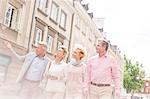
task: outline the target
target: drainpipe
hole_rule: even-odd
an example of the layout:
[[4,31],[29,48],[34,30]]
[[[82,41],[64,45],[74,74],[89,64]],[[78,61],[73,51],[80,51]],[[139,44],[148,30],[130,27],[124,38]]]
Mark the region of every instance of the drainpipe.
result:
[[[71,53],[70,54],[71,49],[71,45],[72,41],[71,43],[72,39],[73,29],[74,17],[75,13],[73,13],[72,16],[71,24],[70,33],[69,41],[68,48],[68,54],[67,61],[68,63]],[[77,0],[73,0],[73,8],[75,8],[75,1]]]
[[[68,52],[67,63],[69,61],[71,48],[71,42],[72,44],[71,39],[72,41],[73,28],[74,19],[75,11],[72,15],[71,22],[70,34],[68,48]],[[73,8],[75,8],[75,4],[76,0],[73,0]]]
[[70,32],[69,42],[68,47],[68,54],[67,61],[68,63],[71,53],[70,54],[71,49],[71,45],[72,41],[71,43],[72,39],[73,29],[74,17],[74,12],[72,15],[71,25]]
[[[34,19],[35,15],[35,12],[37,0],[35,0],[33,12],[32,17],[31,25],[29,37],[28,48],[27,52],[29,52],[31,39],[32,30],[33,26],[33,22],[35,18]],[[32,5],[31,4],[31,6],[32,6]]]

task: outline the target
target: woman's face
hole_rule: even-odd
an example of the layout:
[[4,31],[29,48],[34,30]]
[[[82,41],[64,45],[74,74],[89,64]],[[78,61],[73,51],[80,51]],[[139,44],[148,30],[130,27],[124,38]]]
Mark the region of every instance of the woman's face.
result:
[[65,55],[64,50],[61,48],[60,48],[56,51],[55,56],[56,57],[58,57],[63,59]]
[[82,54],[80,49],[75,49],[72,54],[72,57],[76,59],[77,60],[81,60],[83,58],[83,54]]

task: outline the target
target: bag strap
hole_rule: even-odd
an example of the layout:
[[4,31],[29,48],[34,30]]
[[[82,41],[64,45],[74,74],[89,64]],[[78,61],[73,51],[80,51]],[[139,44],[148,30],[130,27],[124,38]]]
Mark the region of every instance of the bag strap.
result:
[[51,66],[51,61],[49,61],[46,67],[44,74],[48,72]]

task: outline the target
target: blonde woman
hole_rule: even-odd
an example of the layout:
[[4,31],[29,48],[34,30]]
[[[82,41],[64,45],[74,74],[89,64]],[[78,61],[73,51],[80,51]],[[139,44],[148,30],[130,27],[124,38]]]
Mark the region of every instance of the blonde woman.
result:
[[62,46],[60,46],[55,55],[55,57],[54,61],[51,62],[50,67],[48,70],[47,74],[46,72],[46,77],[48,77],[48,81],[46,87],[46,91],[44,95],[46,96],[45,99],[62,99],[64,98],[64,94],[66,86],[65,87],[66,75],[66,69],[67,65],[64,61],[64,59],[67,53],[67,51],[66,47]]
[[68,68],[67,80],[66,85],[66,99],[81,99],[85,98],[83,96],[85,95],[83,95],[85,91],[86,89],[87,91],[87,87],[85,82],[86,82],[88,81],[85,81],[86,71],[86,66],[82,61],[82,60],[85,56],[86,50],[85,52],[85,48],[81,45],[77,44],[79,45],[76,45],[72,54],[72,58],[69,64],[67,65],[69,65]]

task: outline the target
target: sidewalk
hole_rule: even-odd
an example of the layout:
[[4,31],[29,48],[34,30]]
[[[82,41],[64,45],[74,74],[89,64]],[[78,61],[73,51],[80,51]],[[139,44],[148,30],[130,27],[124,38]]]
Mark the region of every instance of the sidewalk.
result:
[[15,85],[10,85],[12,86],[8,85],[4,85],[0,86],[0,99],[20,99],[18,95],[17,96],[18,91],[18,87]]

